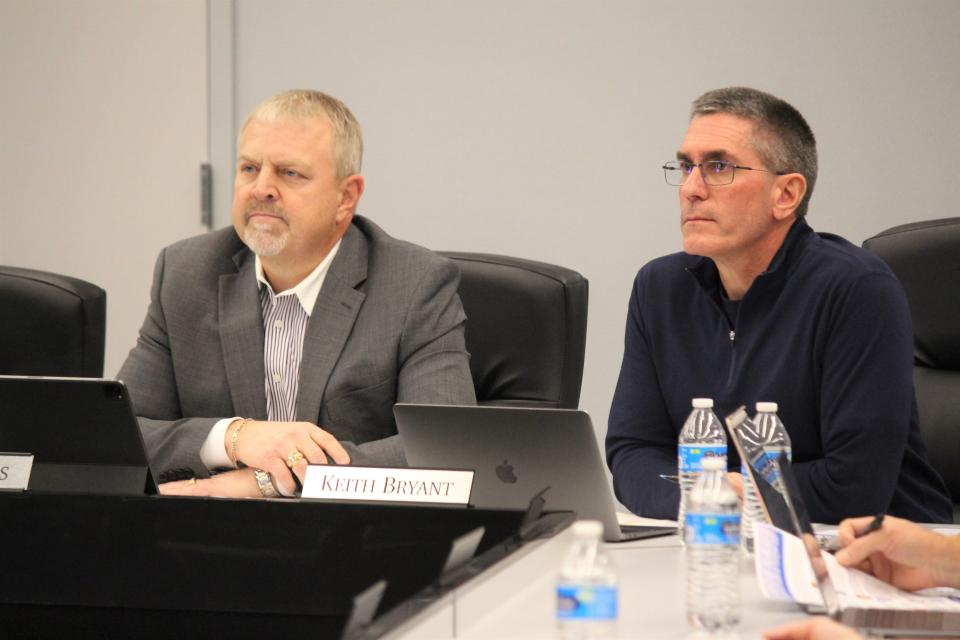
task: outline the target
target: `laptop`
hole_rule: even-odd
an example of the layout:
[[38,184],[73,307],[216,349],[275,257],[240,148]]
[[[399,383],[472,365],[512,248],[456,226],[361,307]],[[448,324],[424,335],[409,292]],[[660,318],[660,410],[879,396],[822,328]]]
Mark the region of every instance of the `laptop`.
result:
[[675,534],[676,527],[636,526],[622,527],[618,524],[614,500],[590,417],[580,410],[505,407],[396,404],[394,413],[408,463],[413,467],[467,469],[476,471],[470,501],[474,507],[501,509],[507,508],[526,509],[533,497],[545,490],[546,510],[576,511],[578,518],[600,520],[604,525],[604,540],[615,542]]
[[[849,595],[846,599],[834,583],[815,537],[813,527],[787,456],[783,453],[773,454],[749,436],[755,429],[743,406],[725,418],[729,432],[742,460],[748,461],[747,469],[758,488],[761,503],[772,525],[804,540],[812,574],[815,578],[824,603],[823,607],[803,605],[809,613],[825,614],[838,621],[879,636],[940,637],[960,637],[960,607],[951,602],[948,609],[934,609],[932,600],[912,606],[905,606],[902,600],[895,606],[882,607],[865,604],[852,604]],[[853,601],[869,602],[861,592]],[[888,591],[897,591],[890,586]]]
[[66,378],[23,376],[0,376],[0,452],[33,454],[33,462],[28,488],[32,491],[134,495],[157,492],[157,487],[150,470],[140,430],[131,406],[127,390],[121,381],[90,378]]

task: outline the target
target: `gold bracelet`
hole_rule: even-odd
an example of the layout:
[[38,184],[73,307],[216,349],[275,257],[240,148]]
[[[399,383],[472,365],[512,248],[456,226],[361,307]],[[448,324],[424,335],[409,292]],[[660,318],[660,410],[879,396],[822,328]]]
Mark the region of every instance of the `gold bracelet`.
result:
[[243,418],[239,423],[232,433],[231,438],[231,455],[232,461],[237,468],[244,468],[246,465],[237,458],[237,445],[240,432],[246,424],[254,420],[250,418]]

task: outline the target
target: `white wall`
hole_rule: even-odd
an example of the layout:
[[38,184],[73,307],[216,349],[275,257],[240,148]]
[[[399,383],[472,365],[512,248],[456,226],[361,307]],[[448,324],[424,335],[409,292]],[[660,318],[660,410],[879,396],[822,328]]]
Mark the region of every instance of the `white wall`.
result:
[[0,199],[0,263],[64,273],[92,281],[108,291],[106,375],[114,376],[135,339],[146,310],[154,261],[160,248],[176,239],[201,232],[199,206],[199,165],[206,158],[206,12],[203,2],[147,0],[32,0],[28,2],[0,1]]
[[805,114],[818,137],[822,172],[808,217],[815,229],[839,233],[858,243],[879,230],[904,222],[958,214],[951,197],[957,181],[953,155],[960,146],[960,3],[951,0],[787,1],[676,2],[519,0],[451,2],[445,0],[289,2],[237,1],[237,113],[243,114],[268,95],[287,87],[319,87],[345,100],[365,127],[367,190],[360,209],[395,235],[435,248],[505,253],[562,264],[579,270],[590,279],[591,295],[587,356],[581,403],[603,433],[622,352],[622,334],[629,288],[637,269],[651,258],[680,249],[676,191],[665,185],[659,166],[674,153],[683,136],[690,102],[704,90],[734,84],[755,85],[789,100]]

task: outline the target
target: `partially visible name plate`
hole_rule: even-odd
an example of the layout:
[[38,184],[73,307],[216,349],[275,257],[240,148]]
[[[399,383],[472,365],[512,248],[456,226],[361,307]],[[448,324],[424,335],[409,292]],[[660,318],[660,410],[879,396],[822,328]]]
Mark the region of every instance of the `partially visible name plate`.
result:
[[0,490],[27,490],[34,457],[33,454],[17,453],[6,453],[0,452]]
[[306,498],[360,501],[384,501],[457,504],[466,505],[469,500],[475,471],[347,466],[310,465],[307,470],[301,497]]

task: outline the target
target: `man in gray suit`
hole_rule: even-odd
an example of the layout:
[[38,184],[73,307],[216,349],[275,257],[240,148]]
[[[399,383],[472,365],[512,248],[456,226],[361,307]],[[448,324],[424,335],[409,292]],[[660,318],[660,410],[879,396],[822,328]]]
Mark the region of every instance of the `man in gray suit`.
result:
[[162,250],[157,262],[148,312],[138,340],[118,375],[128,386],[153,467],[160,472],[183,468],[193,479],[163,484],[163,492],[226,496],[293,495],[309,464],[405,464],[392,413],[394,402],[473,404],[475,399],[464,342],[465,316],[456,292],[460,275],[454,264],[422,248],[392,238],[373,223],[354,214],[365,185],[359,171],[363,144],[358,123],[342,102],[316,91],[287,91],[256,107],[241,128],[232,214],[233,227],[182,241]]

